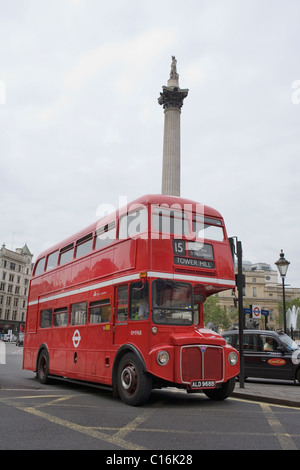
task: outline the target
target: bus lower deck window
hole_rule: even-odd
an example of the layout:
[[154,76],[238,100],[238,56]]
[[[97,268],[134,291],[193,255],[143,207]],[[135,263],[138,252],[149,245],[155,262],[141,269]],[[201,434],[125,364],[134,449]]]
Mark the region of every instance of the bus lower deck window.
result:
[[109,322],[110,321],[111,311],[111,306],[109,300],[110,299],[106,299],[99,301],[91,302],[89,307],[90,309],[90,313],[89,322],[93,324]]
[[71,307],[71,325],[81,325],[86,324],[87,316],[87,303],[85,302],[79,302],[81,303],[73,304]]
[[68,310],[65,306],[65,308],[59,308],[54,310],[54,326],[57,327],[66,326],[68,322]]
[[45,309],[41,311],[40,323],[40,327],[42,328],[46,328],[51,327],[52,323],[52,309]]

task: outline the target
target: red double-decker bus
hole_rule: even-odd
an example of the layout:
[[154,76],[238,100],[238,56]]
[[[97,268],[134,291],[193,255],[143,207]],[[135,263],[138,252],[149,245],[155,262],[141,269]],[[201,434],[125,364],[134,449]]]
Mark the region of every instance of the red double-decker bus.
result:
[[170,196],[148,195],[138,199],[44,252],[37,258],[30,283],[22,368],[35,371],[40,382],[45,383],[53,376],[95,383],[112,389],[126,404],[139,405],[148,401],[152,389],[171,386],[185,389],[189,392],[203,391],[210,399],[223,400],[232,393],[239,370],[239,355],[220,335],[204,328],[203,307],[206,297],[223,290],[234,288],[235,284],[232,256],[223,219],[217,210],[189,200]]

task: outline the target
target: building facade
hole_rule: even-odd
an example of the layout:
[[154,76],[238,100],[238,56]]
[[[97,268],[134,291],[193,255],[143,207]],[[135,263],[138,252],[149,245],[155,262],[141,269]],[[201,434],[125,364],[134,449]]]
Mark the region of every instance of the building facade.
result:
[[0,250],[0,334],[11,333],[16,336],[24,327],[26,319],[27,302],[29,285],[32,269],[32,258],[33,256],[25,243],[24,248],[18,248],[14,251],[10,250],[3,244]]
[[[273,269],[269,264],[263,263],[258,263],[254,264],[249,261],[243,261],[243,273],[245,276],[245,284],[243,300],[243,307],[248,308],[252,305],[259,305],[262,310],[270,311],[268,316],[263,315],[259,321],[259,328],[263,329],[266,327],[272,330],[283,328],[282,315],[280,318],[280,307],[282,304],[283,297],[281,279],[279,280],[278,271]],[[226,291],[218,294],[219,303],[226,309],[227,314],[231,319],[233,324],[238,322],[238,309],[234,304],[234,295],[233,291]],[[294,288],[286,284],[285,289],[286,302],[296,298],[300,298],[300,288]],[[245,325],[251,316],[249,314],[245,314]]]

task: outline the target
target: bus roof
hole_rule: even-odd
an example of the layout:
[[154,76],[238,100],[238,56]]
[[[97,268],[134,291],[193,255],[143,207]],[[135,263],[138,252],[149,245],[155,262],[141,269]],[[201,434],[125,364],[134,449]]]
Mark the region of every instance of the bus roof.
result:
[[76,233],[43,251],[38,255],[37,260],[38,260],[49,254],[54,252],[78,240],[100,228],[114,221],[116,216],[124,214],[134,208],[136,209],[138,205],[164,205],[171,207],[176,205],[185,206],[192,206],[192,211],[195,212],[198,204],[204,211],[205,216],[212,217],[222,218],[221,214],[216,210],[208,206],[192,200],[181,197],[157,194],[157,195],[148,194],[138,198],[133,201],[129,202],[126,206],[122,207],[100,219]]

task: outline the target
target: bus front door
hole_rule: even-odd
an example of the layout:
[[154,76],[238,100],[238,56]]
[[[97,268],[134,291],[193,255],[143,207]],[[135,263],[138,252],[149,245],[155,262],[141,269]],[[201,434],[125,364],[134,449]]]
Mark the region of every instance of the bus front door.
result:
[[86,350],[87,332],[86,325],[76,326],[70,326],[67,331],[67,343],[66,366],[66,373],[67,377],[84,380],[85,378],[85,372]]
[[128,312],[128,284],[124,284],[119,286],[115,287],[115,292],[114,315],[113,338],[113,345],[119,345],[123,344],[127,342],[127,334]]

